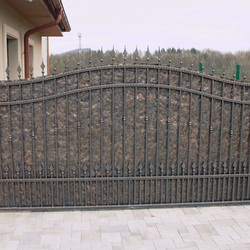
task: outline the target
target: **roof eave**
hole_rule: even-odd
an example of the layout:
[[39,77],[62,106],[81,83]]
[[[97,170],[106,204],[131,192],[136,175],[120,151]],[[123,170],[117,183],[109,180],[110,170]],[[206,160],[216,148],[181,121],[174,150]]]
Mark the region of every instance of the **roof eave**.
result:
[[62,19],[58,26],[61,32],[69,32],[71,29],[66,13],[62,3],[61,0],[41,0],[41,1],[45,7],[52,18],[54,20],[56,17],[56,10],[57,8],[61,8],[62,10]]

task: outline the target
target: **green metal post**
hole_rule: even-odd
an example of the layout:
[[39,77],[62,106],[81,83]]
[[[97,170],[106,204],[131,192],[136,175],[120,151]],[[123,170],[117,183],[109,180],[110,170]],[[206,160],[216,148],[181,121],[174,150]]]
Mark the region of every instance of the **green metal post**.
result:
[[240,69],[241,65],[237,64],[236,67],[236,80],[239,80],[240,73]]
[[199,71],[202,72],[202,63],[200,61],[199,66]]

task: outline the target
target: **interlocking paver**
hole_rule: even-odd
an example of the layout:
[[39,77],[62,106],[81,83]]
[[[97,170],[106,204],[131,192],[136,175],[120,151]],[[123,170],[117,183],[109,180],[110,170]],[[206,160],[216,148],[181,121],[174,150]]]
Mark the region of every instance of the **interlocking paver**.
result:
[[217,245],[224,245],[235,244],[235,241],[228,235],[222,235],[220,236],[212,236],[213,240],[215,241]]
[[18,248],[19,242],[20,241],[0,241],[0,249],[9,250],[16,250]]
[[97,242],[99,243],[94,242],[93,244],[92,242],[92,248],[90,249],[95,250],[101,250],[99,249],[106,250],[112,250],[112,246],[111,242]]
[[101,242],[101,234],[100,230],[84,230],[83,232],[82,230],[82,235],[81,237],[82,243],[91,242]]
[[186,207],[181,209],[183,210],[181,211],[183,211],[185,215],[192,215],[201,214],[201,212],[198,208]]
[[187,230],[185,226],[181,223],[157,223],[156,225],[159,231],[166,230],[178,230],[179,233],[183,233],[187,232]]
[[145,221],[143,220],[139,220],[135,221],[128,221],[128,227],[131,228],[146,228],[147,227]]
[[127,237],[122,237],[122,242],[123,246],[128,246],[133,245],[131,246],[139,245],[143,245],[142,238],[141,236],[129,236]]
[[86,222],[82,221],[84,222],[73,222],[72,225],[72,230],[90,230],[90,222]]
[[120,232],[114,232],[110,233],[101,233],[101,238],[102,242],[120,242],[121,240],[121,236]]
[[42,233],[40,232],[36,232],[32,231],[30,232],[25,232],[23,233],[21,238],[20,245],[36,245],[40,244],[42,236]]
[[149,240],[160,239],[161,237],[157,228],[155,227],[151,227],[149,228],[139,228],[140,233],[143,240]]
[[245,243],[241,244],[236,244],[228,245],[228,247],[232,250],[240,250],[238,249],[243,250],[249,250],[250,248],[250,243],[248,244],[243,244]]
[[160,250],[167,249],[243,249],[250,249],[250,216],[250,206],[229,206],[185,208],[139,209],[80,211],[40,212],[7,212],[0,213],[0,249],[22,250],[41,249],[75,249],[73,250],[82,249],[86,250],[101,249],[126,249],[130,250],[139,249],[147,250],[154,249]]
[[194,225],[194,226],[197,231],[201,236],[206,235],[212,235],[210,236],[214,235],[213,236],[219,235],[217,231],[216,231],[214,227],[209,224],[202,225],[202,224],[200,225]]
[[182,239],[179,232],[177,231],[179,230],[159,230],[159,232],[161,236],[161,238],[166,239],[179,239],[183,240]]
[[161,223],[164,221],[159,217],[151,216],[149,217],[144,217],[145,223],[150,224]]
[[175,245],[172,239],[156,239],[158,240],[153,240],[154,245],[157,249],[160,248],[166,249],[167,248],[174,248],[175,246]]
[[109,225],[101,226],[101,232],[106,233],[120,232],[124,232],[122,233],[127,232],[127,233],[129,232],[129,228],[128,228],[127,224],[123,225]]
[[145,217],[150,217],[150,213],[148,209],[135,209],[134,211],[133,209],[133,214],[136,220],[140,220]]

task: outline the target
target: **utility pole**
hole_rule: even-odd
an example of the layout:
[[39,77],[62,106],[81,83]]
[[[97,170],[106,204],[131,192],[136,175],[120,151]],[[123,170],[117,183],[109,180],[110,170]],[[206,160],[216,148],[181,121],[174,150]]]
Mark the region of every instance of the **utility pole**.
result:
[[81,37],[82,35],[79,31],[78,35],[79,39],[79,53],[82,51],[81,46]]

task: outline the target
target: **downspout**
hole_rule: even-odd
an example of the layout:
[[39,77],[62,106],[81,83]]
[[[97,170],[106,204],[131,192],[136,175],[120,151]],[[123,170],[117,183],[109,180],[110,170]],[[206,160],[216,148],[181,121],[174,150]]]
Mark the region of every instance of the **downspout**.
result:
[[47,35],[47,75],[49,75],[49,38]]
[[[29,71],[29,36],[33,34],[49,28],[55,26],[59,24],[61,20],[61,16],[62,10],[61,8],[57,9],[56,10],[56,16],[57,14],[56,20],[38,27],[37,27],[26,32],[24,38],[24,47],[25,65],[25,77],[26,79],[30,78]],[[48,65],[47,66],[48,68]]]

